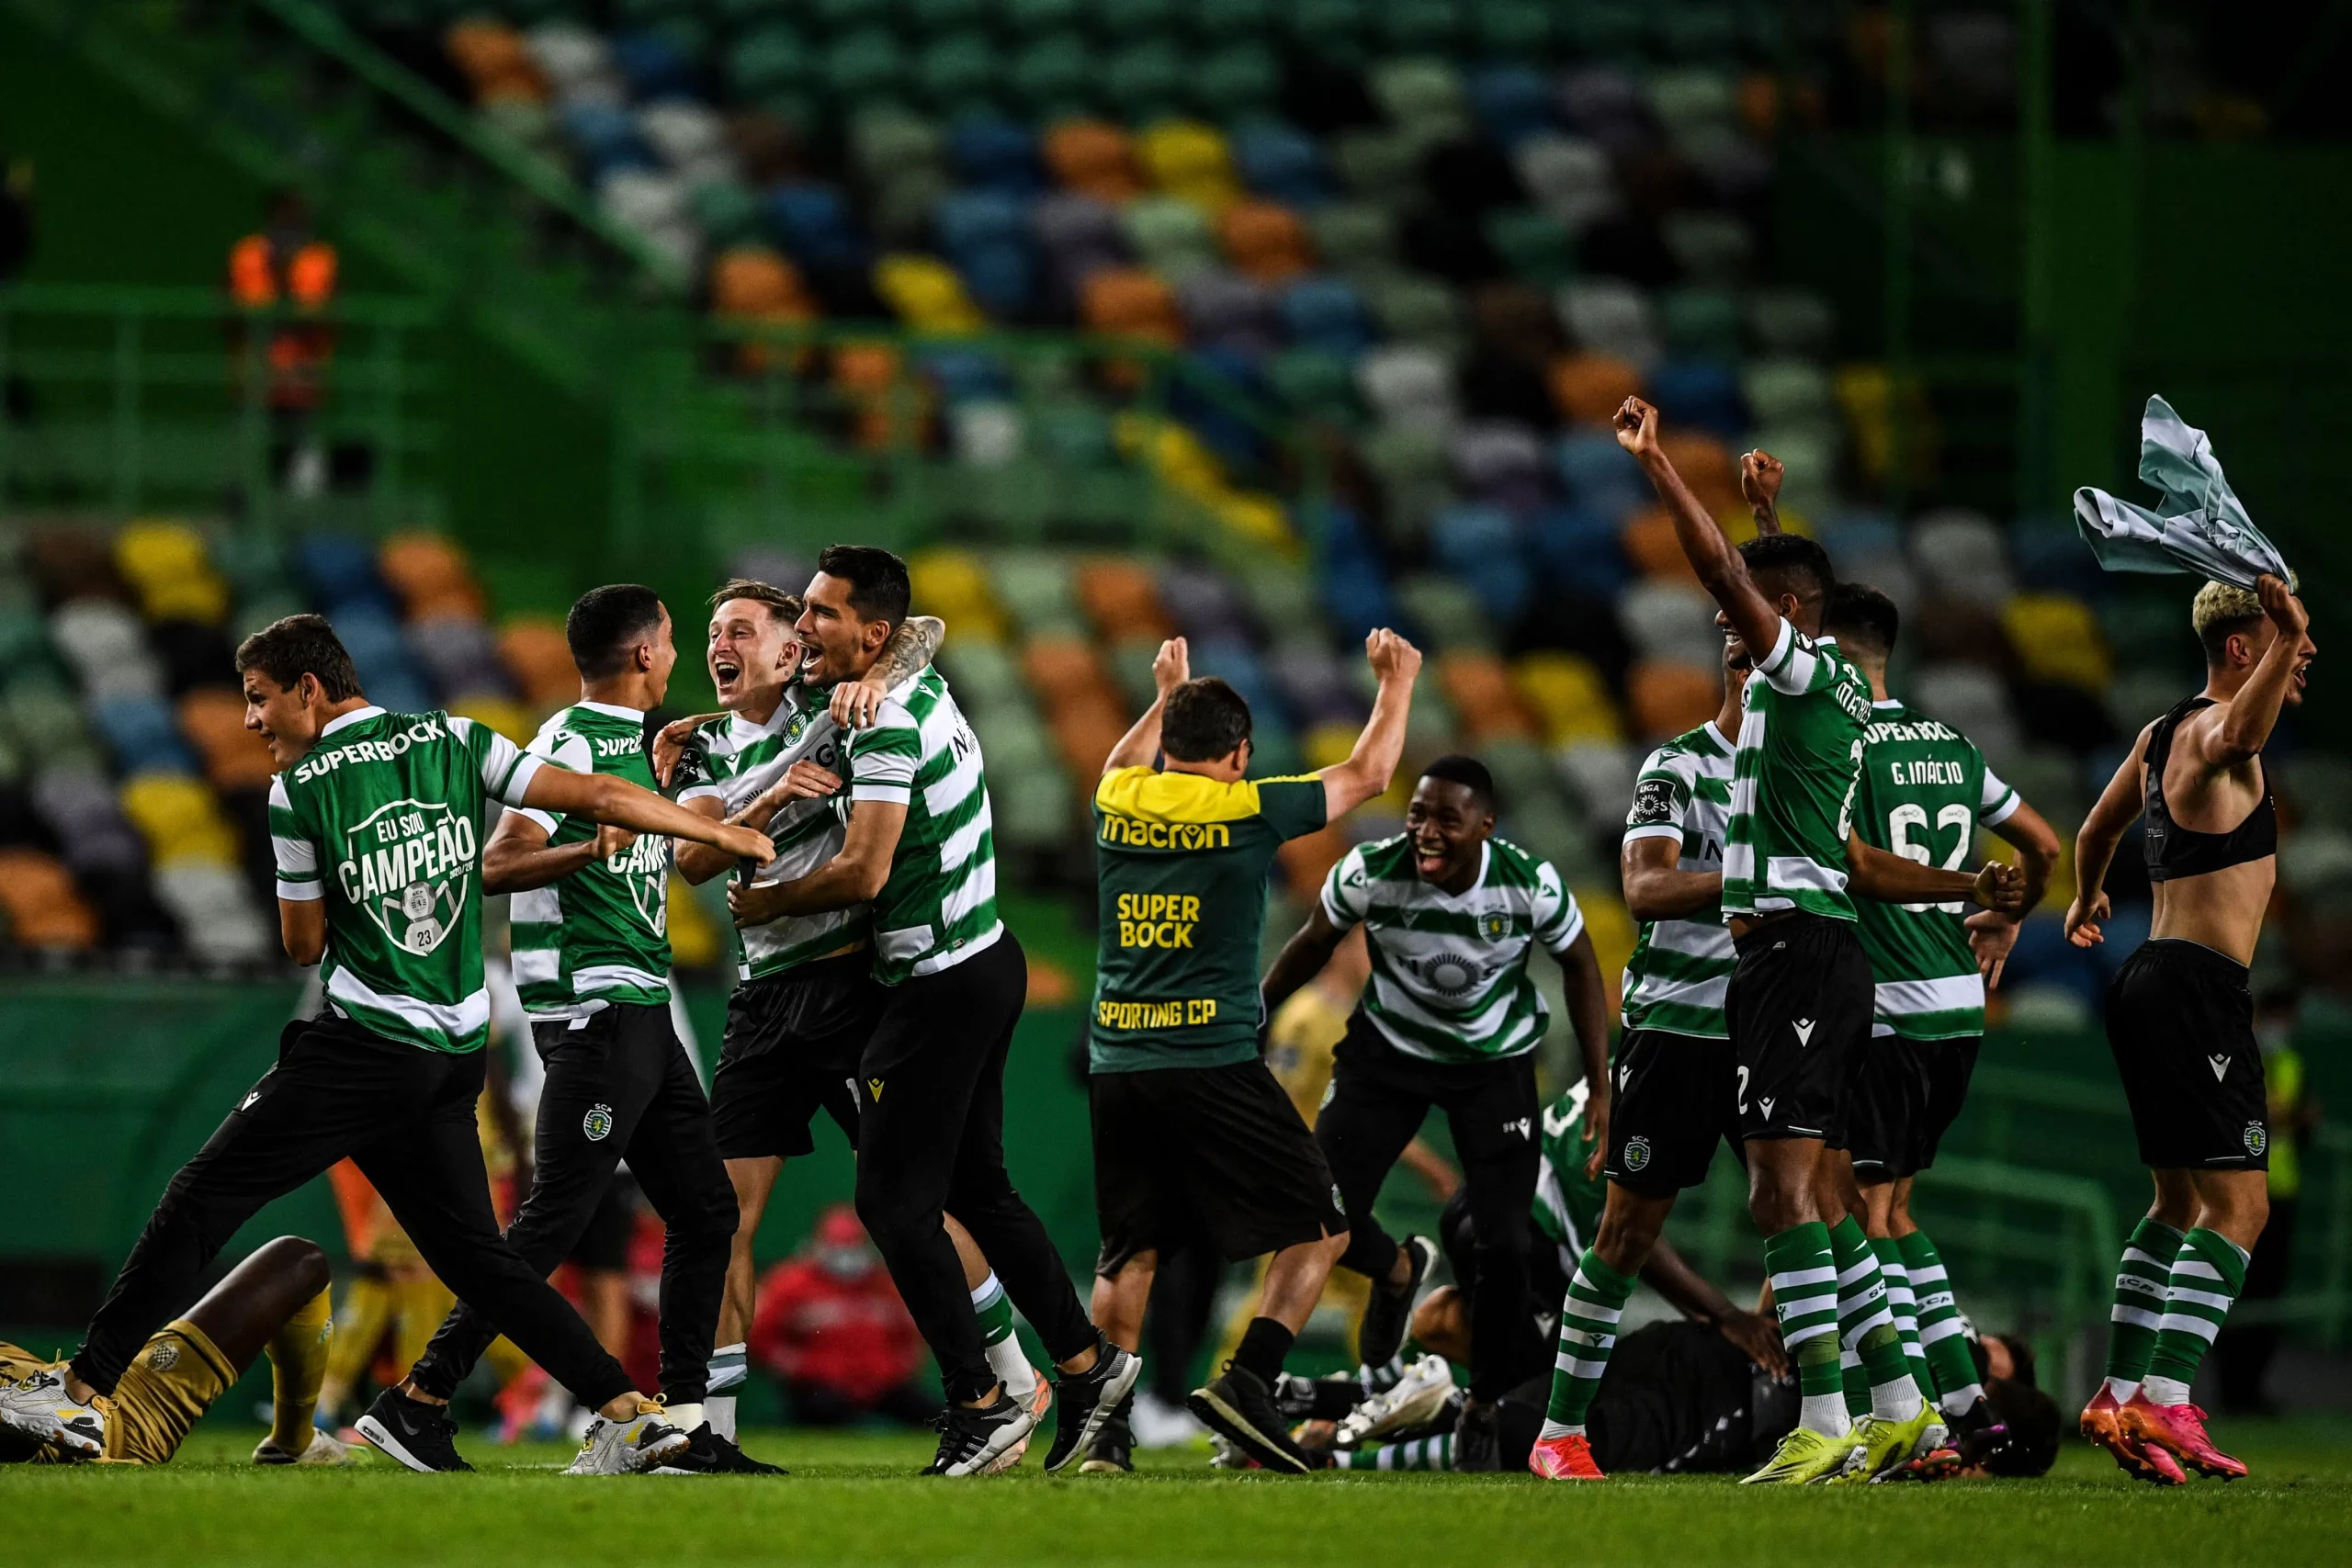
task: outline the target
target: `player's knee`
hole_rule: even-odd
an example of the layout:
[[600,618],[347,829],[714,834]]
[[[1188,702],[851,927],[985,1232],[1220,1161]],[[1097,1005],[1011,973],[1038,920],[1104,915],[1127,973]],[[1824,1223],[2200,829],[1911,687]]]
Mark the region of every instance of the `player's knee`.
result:
[[1634,1273],[1646,1262],[1661,1233],[1665,1212],[1645,1205],[1611,1202],[1605,1211],[1594,1241],[1594,1250],[1608,1266],[1622,1274]]
[[1466,1359],[1465,1312],[1459,1292],[1453,1286],[1442,1286],[1430,1292],[1414,1311],[1410,1323],[1410,1337],[1429,1351],[1454,1359]]

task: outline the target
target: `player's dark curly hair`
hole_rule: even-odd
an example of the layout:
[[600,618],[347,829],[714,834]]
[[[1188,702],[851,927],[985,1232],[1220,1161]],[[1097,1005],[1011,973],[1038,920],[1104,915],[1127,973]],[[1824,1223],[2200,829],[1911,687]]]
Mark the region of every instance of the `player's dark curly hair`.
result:
[[1248,703],[1229,683],[1216,677],[1201,677],[1185,682],[1170,692],[1162,709],[1161,750],[1170,759],[1185,761],[1211,761],[1229,755],[1251,736],[1252,719]]
[[1468,789],[1487,812],[1493,812],[1496,806],[1496,795],[1492,775],[1485,764],[1475,758],[1464,754],[1449,754],[1438,758],[1421,770],[1421,778],[1437,779],[1457,784]]
[[657,632],[664,613],[662,601],[652,589],[639,584],[609,584],[592,589],[576,602],[567,615],[565,629],[571,655],[583,681],[602,680],[622,673],[635,647]]
[[851,586],[849,604],[865,620],[882,620],[894,630],[906,619],[910,603],[910,580],[905,561],[891,552],[876,547],[851,545],[829,546],[819,557],[817,570],[822,574],[845,580]]
[[235,652],[235,668],[240,674],[256,670],[282,688],[292,688],[305,673],[316,677],[327,700],[340,702],[363,694],[354,661],[327,620],[316,614],[303,614],[281,618],[245,638]]
[[1737,547],[1752,578],[1770,579],[1774,587],[1802,599],[1818,597],[1826,600],[1837,584],[1830,558],[1819,543],[1795,534],[1759,535]]
[[1848,646],[1858,645],[1883,657],[1892,653],[1899,635],[1900,613],[1894,602],[1883,592],[1869,585],[1849,581],[1838,583],[1829,595],[1823,613],[1823,631]]

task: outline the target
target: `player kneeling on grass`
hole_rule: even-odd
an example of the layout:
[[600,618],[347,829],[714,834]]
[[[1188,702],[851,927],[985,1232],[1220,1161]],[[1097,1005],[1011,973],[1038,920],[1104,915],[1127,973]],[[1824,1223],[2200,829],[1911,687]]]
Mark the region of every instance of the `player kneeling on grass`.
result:
[[[42,1443],[16,1427],[0,1427],[0,1462],[58,1463],[92,1458],[100,1462],[158,1464],[169,1461],[197,1421],[233,1385],[256,1355],[266,1351],[273,1368],[273,1417],[270,1434],[254,1450],[253,1463],[263,1465],[346,1465],[356,1462],[353,1451],[312,1425],[333,1333],[329,1266],[322,1248],[305,1239],[282,1235],[258,1248],[181,1316],[150,1337],[115,1386],[107,1420],[95,1427],[75,1420],[75,1437],[95,1439],[99,1451],[55,1438]],[[62,1370],[13,1345],[0,1342],[0,1377],[21,1387]]]

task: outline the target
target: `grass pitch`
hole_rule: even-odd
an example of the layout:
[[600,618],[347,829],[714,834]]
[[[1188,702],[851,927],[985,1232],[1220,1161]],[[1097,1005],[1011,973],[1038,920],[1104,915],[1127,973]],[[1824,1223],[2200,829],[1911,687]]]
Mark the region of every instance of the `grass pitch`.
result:
[[2071,1442],[2047,1480],[1843,1490],[1736,1489],[1728,1479],[1625,1477],[1597,1486],[1538,1483],[1525,1476],[1329,1474],[1295,1480],[1211,1472],[1201,1451],[1145,1454],[1135,1476],[1046,1478],[1033,1461],[1006,1479],[953,1483],[916,1478],[930,1443],[905,1436],[752,1432],[746,1447],[795,1471],[791,1478],[580,1480],[558,1474],[568,1449],[469,1442],[476,1476],[417,1477],[377,1458],[355,1472],[258,1470],[244,1461],[258,1436],[208,1424],[167,1469],[11,1467],[0,1474],[0,1520],[42,1559],[92,1564],[379,1565],[908,1563],[1318,1563],[1349,1564],[1777,1563],[1998,1564],[2321,1563],[2352,1559],[2352,1421],[2222,1422],[2219,1435],[2255,1468],[2251,1480],[2165,1492],[2126,1481],[2106,1458]]

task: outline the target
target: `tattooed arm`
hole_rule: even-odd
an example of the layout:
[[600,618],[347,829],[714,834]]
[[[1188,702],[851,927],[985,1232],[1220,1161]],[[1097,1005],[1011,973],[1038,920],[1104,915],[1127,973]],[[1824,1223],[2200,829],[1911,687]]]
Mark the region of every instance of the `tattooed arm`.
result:
[[835,722],[846,728],[869,725],[887,694],[928,666],[944,640],[944,622],[933,616],[908,616],[893,633],[867,673],[856,682],[843,682],[834,687],[831,699],[831,714]]

